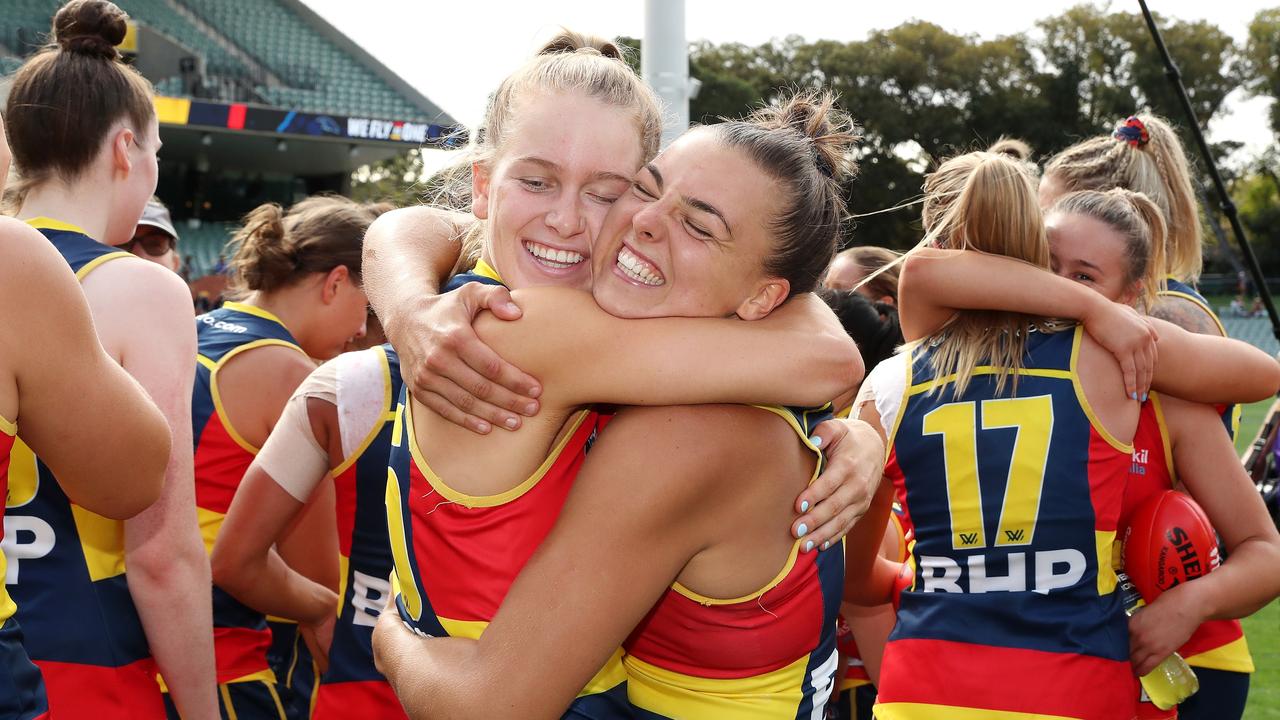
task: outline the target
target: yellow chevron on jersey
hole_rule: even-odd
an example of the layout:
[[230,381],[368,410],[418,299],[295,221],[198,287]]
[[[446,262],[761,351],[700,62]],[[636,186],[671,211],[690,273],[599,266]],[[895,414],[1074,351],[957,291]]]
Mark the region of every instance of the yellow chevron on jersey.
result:
[[1231,642],[1201,653],[1190,655],[1184,658],[1190,666],[1219,670],[1244,673],[1253,673],[1256,669],[1248,645],[1246,637],[1242,635]]
[[805,656],[778,670],[753,677],[724,679],[697,677],[672,671],[627,655],[625,662],[630,681],[628,691],[633,705],[662,717],[686,720],[770,720],[794,716],[803,698],[803,687],[810,658]]
[[73,503],[71,509],[80,537],[84,553],[85,564],[92,582],[125,574],[125,559],[124,528],[123,523],[93,513]]

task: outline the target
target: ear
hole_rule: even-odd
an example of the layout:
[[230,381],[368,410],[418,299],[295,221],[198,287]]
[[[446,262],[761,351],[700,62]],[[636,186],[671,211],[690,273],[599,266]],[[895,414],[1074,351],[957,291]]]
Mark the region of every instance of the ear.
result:
[[339,265],[330,270],[323,280],[321,289],[322,297],[322,302],[327,305],[333,302],[340,290],[342,285],[349,279],[350,275],[348,268],[344,265]]
[[890,306],[897,306],[893,296],[885,295],[881,297],[876,301]]
[[737,316],[745,320],[759,320],[766,316],[786,300],[790,291],[789,281],[781,278],[767,278],[735,311]]
[[111,147],[113,166],[114,171],[127,175],[132,170],[132,161],[129,156],[130,145],[135,141],[135,133],[127,127],[123,127],[111,137]]
[[487,220],[490,180],[490,169],[487,163],[476,162],[472,164],[472,213],[478,220]]

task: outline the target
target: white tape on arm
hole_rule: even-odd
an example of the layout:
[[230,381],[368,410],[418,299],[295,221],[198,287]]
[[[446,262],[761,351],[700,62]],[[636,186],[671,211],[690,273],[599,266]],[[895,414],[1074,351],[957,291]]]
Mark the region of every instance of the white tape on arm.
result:
[[315,387],[308,388],[310,377],[295,392],[254,462],[274,479],[283,489],[300,502],[306,502],[316,487],[329,471],[329,461],[328,454],[315,439],[308,412],[308,399],[313,396],[325,401],[324,392],[314,393]]

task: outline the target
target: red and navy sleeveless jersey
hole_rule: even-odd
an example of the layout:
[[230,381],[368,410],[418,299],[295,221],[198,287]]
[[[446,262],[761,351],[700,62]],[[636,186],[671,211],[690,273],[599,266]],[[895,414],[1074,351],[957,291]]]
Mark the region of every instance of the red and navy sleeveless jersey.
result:
[[[796,540],[784,566],[766,586],[743,597],[728,599],[708,598],[675,582],[625,643],[628,694],[637,718],[821,718],[838,681],[837,621],[844,583],[844,542],[819,552],[800,553],[801,540]],[[799,410],[760,406],[785,418],[803,444],[817,456],[810,482],[821,472],[821,452],[809,440],[815,425],[831,416],[829,409]]]
[[[1134,451],[1131,472],[1122,507],[1120,523],[1122,530],[1128,526],[1130,516],[1149,498],[1174,487],[1177,479],[1172,447],[1160,395],[1154,392],[1143,406],[1134,440]],[[1193,667],[1249,673],[1254,672],[1254,666],[1241,623],[1237,620],[1211,620],[1201,625],[1178,651]]]
[[[1207,300],[1191,285],[1170,276],[1166,280],[1166,288],[1158,293],[1159,296],[1181,298],[1189,301],[1200,307],[1213,321],[1223,337],[1228,337],[1225,327],[1217,314],[1212,308]],[[1240,424],[1241,408],[1238,404],[1222,404],[1217,406],[1230,437],[1234,440]]]
[[885,650],[876,715],[883,720],[968,717],[1124,719],[1132,717],[1138,688],[1130,666],[1127,623],[1112,562],[1119,513],[1133,447],[1114,438],[1098,423],[1084,395],[1075,367],[1083,330],[1071,332],[1029,332],[1023,371],[998,394],[994,367],[978,366],[965,393],[956,396],[952,376],[935,380],[930,345],[913,349],[903,402],[891,438],[886,474],[901,483],[914,535],[909,559],[915,570],[914,585],[902,593],[898,620]]
[[[0,496],[8,498],[8,480],[12,449],[15,443],[17,432],[16,424],[0,416]],[[4,585],[0,585],[0,627],[16,613],[16,608]],[[0,506],[0,575],[6,574],[5,557],[3,551],[3,540],[5,536],[4,519],[4,508]]]
[[[40,672],[31,662],[23,646],[21,630],[13,616],[17,609],[4,586],[0,584],[0,720],[33,720],[46,716],[47,708],[46,694]],[[0,497],[7,497],[7,484],[11,450],[16,439],[17,425],[0,416]],[[6,574],[5,555],[0,548],[0,577]],[[0,506],[0,540],[4,538],[3,509]]]
[[358,450],[331,471],[335,481],[341,569],[340,603],[326,672],[320,677],[312,720],[325,720],[352,717],[405,718],[404,711],[389,685],[373,665],[372,634],[378,615],[391,595],[389,578],[393,565],[387,528],[386,487],[387,467],[397,402],[402,386],[398,357],[390,343],[363,352],[378,354],[384,387],[382,422],[371,431]]
[[[478,497],[457,492],[437,476],[416,446],[412,416],[403,390],[393,431],[386,490],[387,517],[394,564],[393,587],[401,617],[413,631],[429,636],[480,637],[522,568],[552,528],[585,457],[587,445],[597,431],[600,416],[593,411],[581,410],[571,418],[567,431],[535,474],[505,493]],[[625,712],[625,677],[619,649],[574,702],[575,717],[611,718]]]
[[[229,301],[223,307],[196,318],[198,352],[192,402],[196,504],[199,524],[206,551],[211,553],[220,527],[237,489],[258,450],[238,433],[227,418],[218,389],[218,372],[229,360],[243,352],[263,346],[283,346],[303,352],[281,321],[264,309]],[[215,586],[213,590],[213,617],[217,681],[221,683],[254,680],[274,681],[267,662],[267,650],[272,640],[265,616],[234,599],[231,595]]]
[[[392,582],[401,619],[415,632],[430,636],[478,637],[494,615],[516,577],[553,526],[596,433],[607,419],[588,409],[576,413],[540,468],[529,478],[507,492],[489,496],[472,496],[456,491],[434,473],[416,445],[409,395],[404,387],[399,398],[387,471],[385,504],[394,566]],[[619,649],[573,701],[567,716],[599,719],[628,717],[625,675]],[[503,284],[495,270],[481,260],[473,272],[457,276],[446,287],[453,290],[469,282]]]
[[[27,653],[43,675],[51,711],[55,717],[89,717],[100,720],[164,717],[164,710],[146,637],[127,585],[123,523],[97,515],[69,501],[50,471],[19,438],[13,445],[8,472],[3,548],[7,563],[6,584],[15,603]],[[48,238],[81,281],[104,263],[133,256],[95,241],[76,227],[43,217],[28,222]]]

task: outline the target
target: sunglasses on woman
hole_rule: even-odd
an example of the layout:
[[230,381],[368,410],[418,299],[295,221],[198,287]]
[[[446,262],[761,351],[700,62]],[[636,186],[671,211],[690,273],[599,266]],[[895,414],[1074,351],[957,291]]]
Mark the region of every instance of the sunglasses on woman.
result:
[[161,230],[149,230],[136,235],[128,242],[122,246],[124,250],[132,252],[136,246],[140,245],[146,254],[153,257],[158,257],[176,248],[176,239]]

